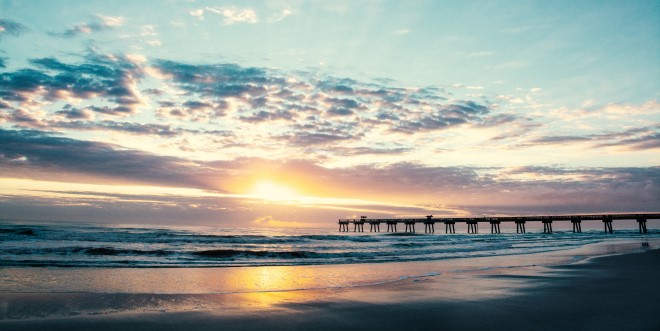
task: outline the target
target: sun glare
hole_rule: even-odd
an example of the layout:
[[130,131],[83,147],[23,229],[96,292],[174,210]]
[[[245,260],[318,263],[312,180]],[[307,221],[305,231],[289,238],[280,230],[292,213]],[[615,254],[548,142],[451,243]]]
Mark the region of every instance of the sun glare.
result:
[[266,200],[275,200],[279,201],[286,200],[294,200],[299,198],[299,194],[294,190],[287,186],[267,181],[263,181],[255,184],[251,192],[253,196]]

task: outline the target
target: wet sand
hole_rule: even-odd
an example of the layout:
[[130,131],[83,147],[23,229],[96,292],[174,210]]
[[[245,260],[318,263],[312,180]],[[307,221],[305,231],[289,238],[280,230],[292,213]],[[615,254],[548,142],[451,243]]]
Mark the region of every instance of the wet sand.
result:
[[[445,272],[374,285],[307,290],[292,290],[239,293],[101,293],[83,292],[47,293],[38,291],[0,292],[0,330],[178,330],[186,327],[201,330],[290,330],[294,329],[341,330],[373,329],[390,330],[597,330],[660,330],[660,320],[657,316],[660,306],[660,250],[655,250],[601,257],[553,266],[539,266],[532,264],[506,268],[468,268],[463,271]],[[387,268],[387,265],[362,265],[357,268]],[[539,255],[523,257],[529,259],[552,256],[553,254]],[[399,266],[391,263],[393,270]]]

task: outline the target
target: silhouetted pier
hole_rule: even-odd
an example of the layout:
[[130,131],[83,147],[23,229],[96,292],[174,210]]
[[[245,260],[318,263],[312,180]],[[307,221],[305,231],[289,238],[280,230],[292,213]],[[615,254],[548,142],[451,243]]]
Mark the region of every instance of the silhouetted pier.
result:
[[358,219],[339,219],[339,232],[349,232],[349,224],[353,224],[353,232],[364,232],[364,224],[369,223],[369,232],[380,232],[380,224],[384,222],[387,226],[387,232],[397,232],[397,224],[401,223],[405,224],[405,232],[415,233],[415,224],[424,224],[425,233],[435,233],[435,223],[445,224],[445,233],[455,233],[455,223],[466,223],[468,233],[478,233],[479,223],[489,223],[491,234],[501,233],[500,226],[502,222],[516,223],[516,233],[526,233],[526,222],[539,222],[543,224],[543,233],[553,233],[553,222],[571,222],[573,233],[582,233],[581,222],[586,221],[602,221],[605,233],[613,233],[613,221],[618,220],[637,220],[639,233],[647,233],[646,220],[660,219],[660,213],[648,213],[644,214],[616,214],[594,215],[565,215],[543,216],[488,217],[434,218],[431,214],[424,218],[394,219],[372,219],[362,216]]

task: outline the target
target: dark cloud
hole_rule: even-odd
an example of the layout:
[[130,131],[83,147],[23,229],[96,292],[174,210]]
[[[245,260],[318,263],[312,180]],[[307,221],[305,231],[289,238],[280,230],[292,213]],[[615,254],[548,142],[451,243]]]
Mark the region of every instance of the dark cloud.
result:
[[337,108],[351,109],[355,109],[360,107],[359,103],[356,101],[352,99],[342,98],[327,98],[325,101],[330,104]]
[[142,93],[149,95],[157,96],[161,96],[165,94],[165,92],[164,91],[160,89],[156,89],[152,88],[153,89],[148,89],[142,90]]
[[332,143],[340,141],[351,140],[355,138],[354,136],[350,135],[345,135],[328,133],[316,132],[297,132],[293,134],[288,136],[282,137],[294,145],[301,146],[320,145]]
[[207,102],[195,101],[187,101],[182,104],[182,106],[194,110],[200,110],[212,108],[214,107],[213,105]]
[[334,147],[327,152],[340,156],[372,155],[397,155],[413,151],[412,148],[399,147],[393,148],[365,147],[342,148]]
[[281,111],[270,112],[266,111],[259,111],[252,114],[248,116],[242,116],[238,119],[245,122],[253,123],[257,123],[267,121],[281,120],[285,120],[289,121],[294,119],[294,114],[289,111],[283,110]]
[[102,130],[123,132],[133,134],[153,135],[157,136],[168,137],[177,136],[186,130],[177,129],[169,125],[157,124],[145,124],[125,122],[106,121],[94,122],[73,121],[69,122],[61,122],[55,125],[49,126],[52,127],[81,130]]
[[490,112],[489,106],[478,104],[472,101],[465,101],[462,103],[439,105],[436,109],[429,114],[424,114],[412,120],[402,120],[392,129],[395,131],[410,133],[421,131],[440,130],[467,123],[472,123],[479,124]]
[[16,102],[37,101],[42,99],[50,101],[59,100],[64,100],[71,97],[83,99],[102,98],[117,105],[113,106],[89,106],[90,110],[110,115],[121,115],[132,114],[136,111],[136,107],[143,102],[138,92],[134,91],[134,86],[139,79],[143,77],[142,68],[126,57],[118,56],[103,56],[95,54],[91,54],[86,57],[85,63],[74,65],[64,63],[54,58],[33,59],[29,62],[39,69],[22,69],[12,72],[0,73],[0,95],[4,100]]
[[280,136],[277,138],[288,141],[289,144],[302,147],[331,144],[336,142],[345,141],[358,140],[365,135],[360,129],[358,123],[352,122],[345,122],[319,121],[314,117],[310,123],[293,125],[290,133],[286,135]]
[[513,123],[521,121],[526,121],[523,119],[516,115],[512,114],[498,114],[493,116],[484,117],[481,122],[475,126],[482,127],[495,127],[510,123]]
[[8,59],[9,58],[5,57],[0,56],[0,68],[6,68],[6,62]]
[[523,146],[532,146],[541,144],[550,145],[571,143],[578,142],[591,142],[592,146],[597,148],[610,147],[618,147],[631,150],[638,150],[655,149],[660,148],[660,126],[653,126],[649,127],[642,127],[629,129],[621,132],[590,134],[582,136],[547,136],[531,140]]
[[[601,142],[595,145],[595,147],[620,147],[631,150],[637,150],[656,149],[660,148],[660,132],[658,132],[659,127],[652,128],[641,128],[627,131],[623,133],[614,135],[613,139],[610,141]],[[595,135],[596,138],[601,138],[603,136]],[[610,138],[609,136],[605,136],[605,138]]]
[[4,36],[8,35],[17,36],[30,30],[27,27],[20,23],[8,19],[4,19],[0,18],[0,40]]
[[186,160],[173,157],[160,156],[103,143],[59,137],[43,131],[25,130],[0,130],[0,158],[1,172],[4,176],[50,179],[56,174],[67,174],[73,180],[79,176],[91,176],[92,181],[103,181],[121,183],[149,183],[157,185],[218,189],[209,185],[223,173],[218,169],[211,170],[200,164],[196,164]]
[[[304,146],[338,143],[362,137],[367,133],[376,128],[399,132],[412,133],[423,131],[441,130],[463,124],[484,127],[504,126],[522,120],[511,114],[495,114],[488,103],[478,103],[471,100],[446,102],[446,91],[442,88],[431,86],[420,88],[399,88],[370,83],[364,83],[351,79],[331,77],[319,77],[314,73],[296,72],[297,77],[272,69],[239,66],[235,64],[212,64],[196,65],[164,60],[154,61],[154,66],[176,86],[186,92],[187,101],[183,104],[161,101],[160,114],[165,117],[186,119],[207,120],[214,116],[200,117],[191,113],[202,107],[208,107],[208,103],[231,102],[233,117],[243,122],[253,123],[281,120],[277,131],[285,130],[288,134],[273,133],[271,137],[278,139],[289,139],[293,145]],[[345,131],[346,120],[359,122],[359,130]],[[327,125],[319,126],[318,117],[328,117]],[[298,132],[302,127],[306,131]]]
[[345,108],[341,108],[333,107],[329,109],[328,108],[327,113],[330,115],[341,116],[345,116],[354,114],[354,111],[350,109]]
[[656,149],[660,148],[660,133],[655,133],[657,134],[652,134],[646,135],[642,137],[622,140],[619,144],[619,146],[623,145],[633,150]]
[[258,97],[266,94],[266,89],[263,85],[272,84],[283,85],[284,80],[273,76],[264,69],[252,67],[244,67],[234,64],[196,65],[185,64],[172,61],[160,60],[155,62],[155,67],[165,74],[170,76],[180,87],[189,92],[206,96],[223,98],[226,97]]
[[592,140],[588,137],[582,136],[546,136],[529,141],[533,144],[563,144],[569,142],[579,142],[588,141]]
[[64,109],[56,112],[56,114],[59,114],[64,116],[68,119],[75,120],[79,120],[83,119],[85,120],[89,120],[93,117],[92,116],[91,112],[84,109],[72,108],[68,108],[70,109]]
[[187,100],[180,104],[174,101],[167,100],[163,101],[159,101],[158,103],[161,107],[158,111],[159,115],[168,118],[174,118],[200,122],[208,122],[225,116],[225,110],[230,106],[227,102],[220,100],[214,102],[194,100]]
[[29,111],[24,109],[16,109],[12,111],[7,113],[0,113],[0,118],[9,121],[13,122],[21,126],[27,127],[40,128],[46,127],[46,123],[42,120],[36,115]]

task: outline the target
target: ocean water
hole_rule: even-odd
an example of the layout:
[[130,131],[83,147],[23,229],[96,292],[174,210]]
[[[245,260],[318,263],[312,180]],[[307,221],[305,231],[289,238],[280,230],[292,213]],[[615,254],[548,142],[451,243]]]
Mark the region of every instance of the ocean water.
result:
[[[574,233],[569,229],[546,234],[539,230],[522,234],[511,233],[493,234],[488,233],[470,234],[463,233],[449,234],[439,231],[434,234],[414,233],[369,233],[339,232],[335,229],[251,229],[167,226],[150,227],[140,226],[108,226],[84,224],[46,223],[31,224],[24,222],[0,221],[0,267],[209,267],[319,265],[441,260],[456,258],[513,255],[563,250],[600,242],[660,238],[660,230],[652,229],[646,234],[639,234],[636,228],[616,229],[614,234],[606,234],[596,229],[583,229],[584,233]],[[457,223],[457,232],[463,231]],[[481,232],[490,232],[488,226]]]

